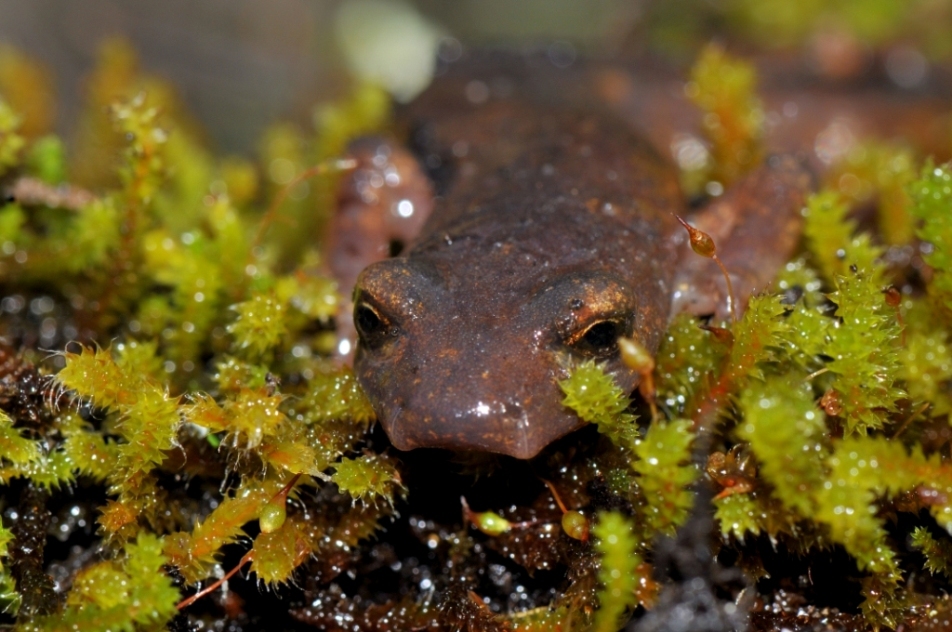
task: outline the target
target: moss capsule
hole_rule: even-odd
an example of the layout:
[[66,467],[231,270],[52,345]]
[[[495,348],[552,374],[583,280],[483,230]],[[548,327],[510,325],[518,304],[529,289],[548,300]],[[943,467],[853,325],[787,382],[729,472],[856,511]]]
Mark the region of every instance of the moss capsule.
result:
[[281,528],[286,520],[286,508],[284,496],[280,496],[273,501],[266,504],[262,509],[259,518],[259,524],[260,528],[263,533],[271,533]]
[[471,523],[480,531],[490,536],[498,536],[510,530],[513,526],[510,521],[493,512],[487,511],[488,512],[473,513],[469,516]]
[[564,531],[571,538],[584,542],[588,541],[590,528],[588,519],[579,511],[568,511],[563,514],[561,523]]

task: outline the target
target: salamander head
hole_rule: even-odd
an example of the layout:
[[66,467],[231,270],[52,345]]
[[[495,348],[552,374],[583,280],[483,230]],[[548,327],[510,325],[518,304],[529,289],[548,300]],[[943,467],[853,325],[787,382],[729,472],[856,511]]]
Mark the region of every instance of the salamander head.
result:
[[381,423],[397,448],[435,447],[491,452],[531,459],[548,444],[583,424],[576,414],[563,406],[558,381],[565,378],[574,362],[591,358],[603,363],[621,387],[633,390],[639,378],[621,364],[616,340],[621,335],[638,336],[640,314],[633,290],[611,271],[568,271],[540,274],[519,269],[519,274],[485,275],[486,266],[477,263],[464,273],[443,274],[439,262],[403,257],[374,264],[363,272],[356,286],[354,320],[359,336],[355,365],[357,377],[373,404]]

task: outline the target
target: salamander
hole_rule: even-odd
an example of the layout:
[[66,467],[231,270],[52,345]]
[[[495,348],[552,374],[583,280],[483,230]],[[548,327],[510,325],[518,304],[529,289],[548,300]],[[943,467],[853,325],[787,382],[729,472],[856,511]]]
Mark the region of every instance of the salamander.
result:
[[353,285],[353,326],[357,341],[342,340],[342,353],[354,352],[354,372],[396,448],[434,447],[492,452],[527,459],[584,423],[563,404],[559,383],[577,362],[591,359],[603,365],[622,389],[634,390],[640,377],[621,362],[617,337],[633,337],[653,354],[672,315],[682,311],[726,317],[728,299],[720,273],[710,261],[691,253],[675,215],[684,216],[714,236],[741,305],[753,291],[763,289],[794,248],[799,234],[799,216],[811,179],[798,159],[777,155],[693,215],[680,191],[677,170],[628,123],[592,99],[567,98],[554,82],[541,90],[508,71],[485,69],[482,74],[444,77],[399,115],[413,151],[390,139],[362,139],[351,149],[358,166],[343,180],[330,243],[332,267],[343,285]]

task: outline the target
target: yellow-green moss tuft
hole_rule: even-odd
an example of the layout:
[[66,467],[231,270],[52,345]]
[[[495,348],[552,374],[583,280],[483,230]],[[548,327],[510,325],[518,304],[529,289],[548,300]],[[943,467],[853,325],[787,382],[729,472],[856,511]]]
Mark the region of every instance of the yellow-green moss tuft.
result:
[[586,422],[596,424],[600,432],[612,440],[619,447],[629,449],[635,446],[639,440],[635,416],[626,412],[630,404],[628,397],[601,368],[592,361],[586,361],[576,367],[568,378],[558,383],[565,396],[562,403],[574,411]]
[[596,612],[592,628],[593,632],[615,632],[623,622],[622,617],[627,609],[635,605],[635,590],[641,578],[638,569],[641,559],[637,552],[637,542],[632,530],[630,520],[621,514],[614,512],[604,512],[599,514],[598,519],[593,529],[596,550],[600,555],[598,578],[602,587],[599,593],[599,608]]

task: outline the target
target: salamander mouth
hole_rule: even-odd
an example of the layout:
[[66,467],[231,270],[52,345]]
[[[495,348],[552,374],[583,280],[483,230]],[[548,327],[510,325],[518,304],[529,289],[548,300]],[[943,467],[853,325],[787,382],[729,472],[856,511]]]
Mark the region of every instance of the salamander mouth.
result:
[[395,447],[401,450],[408,450],[413,447],[403,447],[408,444],[407,438],[402,431],[404,427],[402,416],[403,408],[400,404],[396,404],[389,412],[386,419],[380,420]]
[[429,415],[410,412],[401,405],[396,405],[380,418],[394,446],[401,450],[410,450],[423,447],[442,448],[460,451],[472,451],[489,452],[510,456],[519,459],[529,459],[537,455],[547,442],[534,435],[528,412],[520,403],[490,405],[478,401],[474,406],[462,412],[449,416]]

